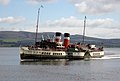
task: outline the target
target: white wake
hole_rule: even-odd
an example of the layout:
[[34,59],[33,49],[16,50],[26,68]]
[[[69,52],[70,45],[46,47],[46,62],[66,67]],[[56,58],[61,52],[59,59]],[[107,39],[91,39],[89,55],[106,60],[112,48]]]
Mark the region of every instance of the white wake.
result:
[[103,56],[105,57],[99,58],[90,58],[93,59],[120,59],[120,54],[112,54],[108,55]]

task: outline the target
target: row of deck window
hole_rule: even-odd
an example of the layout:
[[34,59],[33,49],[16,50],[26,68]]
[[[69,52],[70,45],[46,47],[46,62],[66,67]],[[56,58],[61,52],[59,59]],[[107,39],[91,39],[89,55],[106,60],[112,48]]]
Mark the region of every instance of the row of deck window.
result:
[[[50,55],[52,53],[46,52],[33,52],[37,54],[38,53],[45,55]],[[62,53],[53,53],[53,55],[62,55]],[[27,51],[30,52],[32,51]]]
[[39,54],[37,53],[45,55],[50,55],[52,53],[46,52],[34,52],[34,54]]
[[46,52],[42,52],[42,54],[46,55],[50,55],[50,53]]
[[53,53],[53,55],[62,55],[62,53]]

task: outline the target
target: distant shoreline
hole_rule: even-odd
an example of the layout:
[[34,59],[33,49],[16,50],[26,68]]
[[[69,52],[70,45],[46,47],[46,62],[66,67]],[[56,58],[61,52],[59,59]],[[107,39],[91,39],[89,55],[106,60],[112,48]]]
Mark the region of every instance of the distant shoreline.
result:
[[[30,45],[34,44],[35,34],[35,33],[28,32],[18,31],[20,32],[10,31],[0,31],[0,47],[19,47],[20,45],[24,46],[22,45]],[[120,39],[105,39],[90,37],[85,36],[85,43],[89,44],[93,44],[97,46],[102,46],[112,48],[120,47]],[[81,35],[71,35],[70,38],[70,42],[73,43],[78,43],[82,42],[83,36]],[[45,32],[41,33],[38,33],[38,39],[40,42],[42,34],[46,39],[48,34],[49,35],[52,41],[53,39],[53,37],[55,33],[53,32]],[[62,37],[63,39],[63,34]]]

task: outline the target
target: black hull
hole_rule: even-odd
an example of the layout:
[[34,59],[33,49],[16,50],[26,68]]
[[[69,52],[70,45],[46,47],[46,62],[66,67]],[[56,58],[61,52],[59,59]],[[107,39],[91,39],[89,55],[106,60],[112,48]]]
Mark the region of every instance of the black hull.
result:
[[21,59],[66,59],[66,57],[64,56],[50,56],[44,55],[46,56],[40,55],[36,55],[28,54],[30,55],[26,54],[21,54]]
[[[86,57],[80,56],[48,56],[50,55],[46,56],[48,55],[42,56],[44,55],[38,55],[26,54],[22,54],[20,55],[21,59],[77,59],[75,60],[80,59],[84,59]],[[102,56],[95,56],[90,58],[100,58],[104,56],[105,55],[100,55]]]
[[47,56],[36,55],[28,54],[30,55],[26,54],[22,54],[20,55],[21,59],[84,59],[84,57],[80,57],[76,56],[77,57],[73,56],[75,57],[71,56],[49,56],[45,55]]

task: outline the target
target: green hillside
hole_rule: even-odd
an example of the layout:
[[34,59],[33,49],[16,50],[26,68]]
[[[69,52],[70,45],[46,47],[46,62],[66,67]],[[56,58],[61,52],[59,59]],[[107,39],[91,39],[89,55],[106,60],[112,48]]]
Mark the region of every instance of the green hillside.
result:
[[[5,46],[10,47],[17,47],[21,45],[29,45],[34,44],[35,37],[35,33],[30,32],[26,32],[20,31],[19,32],[15,31],[0,31],[0,47],[7,47]],[[105,47],[120,47],[120,39],[104,39],[89,37],[85,37],[85,42],[87,43],[99,45],[104,44]],[[44,33],[39,33],[38,36],[38,41],[42,40],[41,39],[42,34],[44,37],[44,39],[47,39],[48,34],[52,40],[52,37],[53,39],[55,33],[53,32],[42,32]],[[71,35],[70,39],[71,43],[82,42],[82,35]],[[63,39],[63,34],[62,36],[62,41]]]

